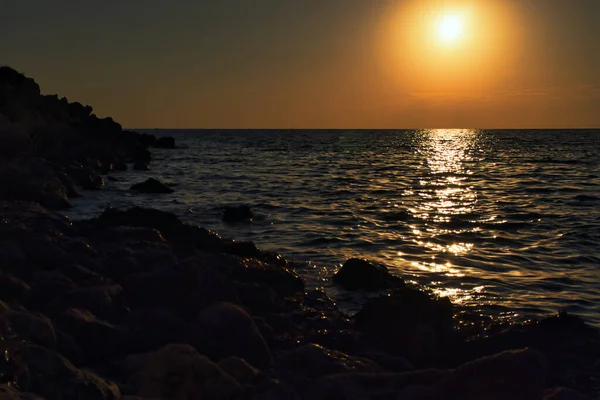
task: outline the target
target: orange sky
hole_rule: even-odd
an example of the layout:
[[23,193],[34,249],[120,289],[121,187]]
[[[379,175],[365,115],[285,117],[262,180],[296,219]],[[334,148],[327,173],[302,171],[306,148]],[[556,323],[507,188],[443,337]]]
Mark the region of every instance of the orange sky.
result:
[[[10,0],[6,12],[0,16],[0,36],[15,39],[0,42],[1,61],[35,78],[46,93],[56,93],[93,106],[99,116],[111,116],[127,127],[198,128],[434,128],[600,127],[600,3],[596,0],[310,0],[225,0],[218,2],[181,1],[171,5],[158,0],[93,3],[26,1]],[[444,43],[437,33],[437,22],[445,15],[459,15],[464,19],[462,35],[453,43]]]

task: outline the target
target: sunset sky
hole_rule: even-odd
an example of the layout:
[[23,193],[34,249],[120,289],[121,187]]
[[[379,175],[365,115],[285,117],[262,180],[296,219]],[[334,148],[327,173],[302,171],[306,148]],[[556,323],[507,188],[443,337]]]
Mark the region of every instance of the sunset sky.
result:
[[[485,128],[548,127],[600,127],[600,0],[193,0],[76,0],[0,0],[0,64],[7,64],[36,79],[45,93],[57,93],[73,100],[92,105],[99,116],[110,116],[129,128]],[[445,19],[452,22],[444,29]]]

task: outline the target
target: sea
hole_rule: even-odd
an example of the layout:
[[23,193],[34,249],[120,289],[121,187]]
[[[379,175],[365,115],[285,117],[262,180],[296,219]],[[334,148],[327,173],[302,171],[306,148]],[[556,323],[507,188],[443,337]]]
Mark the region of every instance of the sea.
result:
[[[253,241],[262,249],[275,251],[295,261],[296,272],[306,280],[308,289],[322,288],[349,314],[357,311],[370,294],[346,292],[331,283],[331,276],[348,258],[359,257],[386,265],[391,272],[440,296],[448,296],[456,305],[499,320],[523,320],[567,311],[580,316],[593,325],[600,325],[600,130],[421,130],[137,130],[145,133],[176,137],[177,149],[154,149],[150,171],[112,172],[104,188],[73,200],[73,207],[65,213],[74,220],[96,217],[108,207],[123,209],[137,205],[173,212],[186,222],[211,229],[228,238]],[[251,223],[227,224],[220,220],[223,206],[249,205],[256,216]],[[163,195],[134,193],[129,186],[151,177],[172,186],[176,193]]]

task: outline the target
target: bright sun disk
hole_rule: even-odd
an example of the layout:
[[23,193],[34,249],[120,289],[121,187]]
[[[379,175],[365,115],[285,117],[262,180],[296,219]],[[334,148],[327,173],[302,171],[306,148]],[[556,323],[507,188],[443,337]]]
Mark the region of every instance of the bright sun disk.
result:
[[463,20],[460,16],[456,15],[447,15],[442,18],[438,28],[438,33],[441,39],[445,42],[454,42],[462,35],[463,31]]

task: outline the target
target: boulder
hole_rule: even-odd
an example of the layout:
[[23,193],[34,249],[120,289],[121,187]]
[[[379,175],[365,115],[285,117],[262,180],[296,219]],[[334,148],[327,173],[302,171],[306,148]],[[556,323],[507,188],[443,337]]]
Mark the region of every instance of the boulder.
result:
[[199,354],[195,349],[188,345],[178,344],[173,344],[164,347],[146,356],[139,373],[132,377],[138,387],[137,394],[141,397],[175,399],[233,399],[241,393],[241,389],[237,382],[223,371],[205,356]]
[[59,354],[40,346],[27,344],[22,348],[21,354],[23,365],[22,373],[19,377],[19,386],[26,388],[32,392],[48,399],[61,399],[65,398],[86,399],[115,400],[121,397],[117,385],[102,379],[91,372],[77,369],[71,362]]
[[574,390],[562,387],[560,388],[556,388],[545,390],[543,400],[590,400],[592,399]]
[[247,222],[251,222],[254,216],[249,206],[243,205],[235,207],[225,207],[223,210],[222,217],[223,221],[228,223]]
[[522,400],[537,399],[541,398],[545,387],[547,372],[547,362],[542,353],[529,349],[512,350],[466,363],[455,370],[442,382],[438,386],[439,391],[444,394],[445,398],[471,400],[481,399],[498,400],[505,399]]
[[30,290],[30,286],[19,278],[15,277],[10,274],[0,270],[0,299],[8,302],[23,303],[28,295]]
[[199,309],[221,301],[231,301],[237,303],[237,296],[233,282],[224,278],[219,272],[209,268],[195,268],[192,264],[174,271],[155,273],[134,274],[123,278],[121,282],[125,290],[128,300],[132,307],[143,308],[165,307],[171,310],[178,316],[185,319],[195,318]]
[[124,323],[129,332],[126,347],[130,353],[143,353],[155,350],[170,343],[184,343],[188,342],[189,336],[189,326],[170,311],[163,308],[149,308],[149,309],[133,310]]
[[55,321],[60,329],[75,338],[84,356],[90,359],[115,358],[122,347],[125,340],[126,334],[125,330],[108,322],[99,319],[87,310],[71,308],[66,310],[56,317]]
[[248,385],[252,383],[256,380],[261,371],[253,367],[244,360],[238,357],[230,357],[225,359],[220,360],[217,364],[223,371],[233,378],[242,386]]
[[42,315],[37,315],[26,311],[10,310],[0,315],[0,323],[6,324],[20,339],[29,341],[51,349],[56,349],[57,345],[57,338],[53,327],[50,320]]
[[158,137],[154,143],[154,147],[159,148],[174,149],[175,147],[175,139],[172,137],[166,136],[168,137]]
[[61,295],[48,308],[53,312],[58,313],[66,309],[72,308],[89,310],[92,313],[102,319],[109,320],[118,319],[127,314],[128,310],[123,301],[123,289],[120,285],[114,284],[109,284],[72,290]]
[[333,374],[348,372],[367,372],[372,373],[385,372],[381,367],[369,359],[357,357],[351,357],[344,353],[326,348],[316,344],[309,344],[296,349],[282,353],[276,360],[276,366],[280,369],[286,370],[299,375],[314,379]]
[[430,365],[434,360],[440,348],[444,348],[444,342],[453,334],[453,312],[451,302],[446,298],[439,298],[411,287],[405,287],[389,294],[370,299],[355,316],[356,324],[359,330],[366,334],[366,338],[373,347],[397,355],[406,357],[418,366]]
[[136,191],[142,193],[153,193],[158,194],[169,193],[173,193],[174,190],[153,178],[150,178],[144,182],[139,183],[131,186],[131,190]]
[[109,207],[97,218],[94,221],[96,227],[105,227],[126,226],[152,228],[157,230],[167,237],[172,234],[174,234],[183,229],[184,225],[174,214],[158,210],[136,207],[131,208],[125,211],[121,211]]
[[253,320],[251,316],[239,307],[230,303],[222,302],[207,307],[199,313],[194,331],[195,331],[194,346],[202,353],[216,360],[234,356],[242,358],[249,362],[252,366],[263,369],[269,367],[272,362],[272,357],[269,349]]
[[340,270],[332,278],[333,282],[341,286],[347,290],[358,290],[375,291],[395,287],[400,287],[404,285],[404,281],[401,278],[391,275],[385,266],[372,263],[362,259],[353,258],[346,261]]

